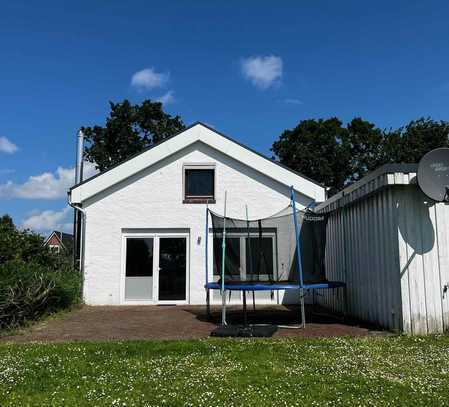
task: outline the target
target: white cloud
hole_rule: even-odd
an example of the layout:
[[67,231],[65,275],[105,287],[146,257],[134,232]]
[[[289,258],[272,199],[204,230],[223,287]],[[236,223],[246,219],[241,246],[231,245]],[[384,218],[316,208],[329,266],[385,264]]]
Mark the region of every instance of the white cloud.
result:
[[148,90],[155,88],[159,88],[164,86],[168,83],[169,79],[169,73],[159,73],[154,70],[154,68],[146,68],[133,74],[131,81],[131,85],[141,91]]
[[297,105],[301,105],[304,103],[300,100],[295,98],[287,98],[282,101],[286,104]]
[[13,143],[5,137],[0,137],[0,152],[5,152],[3,153],[11,154],[15,153],[18,149],[18,147]]
[[253,85],[262,89],[266,89],[277,84],[279,84],[282,77],[283,69],[283,62],[281,58],[276,56],[270,55],[272,56],[264,56],[250,57],[243,60],[241,66],[243,75],[252,82]]
[[170,90],[157,99],[157,101],[158,101],[165,105],[168,104],[175,102],[174,91]]
[[47,233],[53,230],[55,230],[72,233],[73,229],[73,218],[72,220],[73,213],[71,208],[68,206],[60,211],[47,210],[43,211],[34,211],[30,213],[28,217],[23,220],[22,227],[26,229],[30,229],[37,232]]
[[[74,184],[75,172],[75,168],[68,168],[58,167],[54,173],[46,172],[35,176],[31,176],[22,184],[17,184],[11,181],[0,185],[0,198],[11,199],[11,198],[34,199],[58,199],[66,197],[68,189]],[[84,162],[84,179],[88,178],[96,173],[95,165],[89,162]]]

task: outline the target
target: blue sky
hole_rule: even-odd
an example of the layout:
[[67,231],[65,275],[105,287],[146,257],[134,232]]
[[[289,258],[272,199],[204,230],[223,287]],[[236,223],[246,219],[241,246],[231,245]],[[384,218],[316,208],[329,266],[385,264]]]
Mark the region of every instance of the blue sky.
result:
[[287,1],[283,2],[261,1],[108,1],[48,2],[2,2],[0,12],[0,213],[10,213],[18,226],[29,226],[43,233],[55,227],[70,229],[71,216],[66,204],[65,191],[72,178],[75,155],[75,134],[81,125],[103,124],[108,111],[108,100],[120,101],[126,98],[137,103],[147,98],[165,100],[167,112],[180,114],[186,124],[200,120],[268,155],[272,143],[285,128],[290,128],[303,119],[336,116],[346,121],[358,115],[382,127],[397,127],[421,116],[449,120],[449,3],[445,1]]

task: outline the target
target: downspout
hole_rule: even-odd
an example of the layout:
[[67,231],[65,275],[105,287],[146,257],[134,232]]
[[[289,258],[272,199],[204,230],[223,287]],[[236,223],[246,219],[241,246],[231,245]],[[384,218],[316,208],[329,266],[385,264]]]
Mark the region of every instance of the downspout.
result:
[[[83,164],[84,142],[84,133],[80,129],[77,135],[77,150],[76,155],[75,178],[75,185],[77,185],[83,181]],[[75,209],[74,216],[74,233],[73,262],[75,267],[76,267],[78,251],[80,254],[81,252],[81,243],[79,243],[81,238],[81,234],[80,230],[82,222],[79,215]],[[80,255],[81,260],[81,253]]]
[[84,260],[84,245],[85,231],[86,219],[87,215],[85,209],[71,202],[71,196],[69,191],[69,197],[68,202],[71,207],[75,210],[75,216],[78,210],[81,215],[80,218],[80,233],[79,240],[80,244],[79,253],[80,253],[79,260],[79,269],[81,276],[81,298],[84,303],[84,283],[85,279]]

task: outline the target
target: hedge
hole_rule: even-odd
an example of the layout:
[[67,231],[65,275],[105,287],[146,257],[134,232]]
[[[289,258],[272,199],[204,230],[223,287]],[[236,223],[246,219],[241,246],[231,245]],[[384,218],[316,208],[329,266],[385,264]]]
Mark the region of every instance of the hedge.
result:
[[0,265],[0,329],[9,329],[17,327],[28,321],[35,320],[46,314],[74,306],[80,302],[81,277],[79,272],[71,267],[64,265],[56,270],[52,267],[48,267],[35,263],[27,263],[23,261],[8,261]]

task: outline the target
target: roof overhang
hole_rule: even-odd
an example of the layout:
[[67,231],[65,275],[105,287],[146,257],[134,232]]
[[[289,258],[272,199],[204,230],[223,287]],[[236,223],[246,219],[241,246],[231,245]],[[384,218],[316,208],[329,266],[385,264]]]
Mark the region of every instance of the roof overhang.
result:
[[325,201],[325,188],[314,181],[250,149],[201,123],[196,123],[178,134],[173,136],[112,168],[89,179],[71,188],[69,192],[69,203],[74,204],[79,204],[101,192],[117,184],[196,142],[201,142],[277,181],[287,186],[293,186],[296,191],[317,201]]
[[401,164],[396,164],[386,164],[380,167],[368,174],[358,181],[350,185],[325,201],[316,206],[315,210],[319,212],[329,212],[333,211],[360,200],[386,187],[402,185],[416,185],[416,176],[418,168],[418,164],[405,163]]

